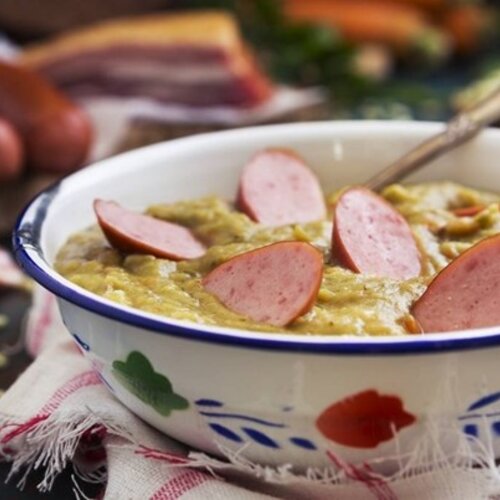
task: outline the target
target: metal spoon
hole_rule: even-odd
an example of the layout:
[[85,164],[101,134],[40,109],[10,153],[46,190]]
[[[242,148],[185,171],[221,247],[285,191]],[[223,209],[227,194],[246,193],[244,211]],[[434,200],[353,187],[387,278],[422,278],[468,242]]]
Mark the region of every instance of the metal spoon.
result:
[[453,117],[446,125],[445,130],[426,140],[367,181],[365,186],[375,191],[379,191],[386,186],[403,178],[448,151],[453,149],[477,135],[484,127],[500,120],[500,86],[475,106]]

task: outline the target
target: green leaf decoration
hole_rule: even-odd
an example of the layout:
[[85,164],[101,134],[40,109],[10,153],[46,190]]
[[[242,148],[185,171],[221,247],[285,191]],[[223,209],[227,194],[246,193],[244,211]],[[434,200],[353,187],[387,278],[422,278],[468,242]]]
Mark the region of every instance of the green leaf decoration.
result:
[[115,360],[112,365],[112,371],[114,376],[122,385],[146,404],[151,406],[160,414],[168,417],[173,410],[184,410],[188,408],[189,402],[184,398],[173,391],[172,385],[168,378],[161,374],[156,372],[148,359],[141,353],[137,351],[132,351],[127,357],[125,361]]

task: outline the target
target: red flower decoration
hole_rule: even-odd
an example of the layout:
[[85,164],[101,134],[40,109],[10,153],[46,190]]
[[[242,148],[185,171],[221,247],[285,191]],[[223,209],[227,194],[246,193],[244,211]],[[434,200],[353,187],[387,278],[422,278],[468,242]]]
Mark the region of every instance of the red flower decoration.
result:
[[382,442],[392,439],[395,432],[414,423],[416,419],[415,416],[405,411],[401,400],[398,396],[380,395],[377,391],[372,389],[355,394],[333,404],[323,411],[316,422],[317,427],[322,434],[329,439],[343,445],[359,448],[374,448]]

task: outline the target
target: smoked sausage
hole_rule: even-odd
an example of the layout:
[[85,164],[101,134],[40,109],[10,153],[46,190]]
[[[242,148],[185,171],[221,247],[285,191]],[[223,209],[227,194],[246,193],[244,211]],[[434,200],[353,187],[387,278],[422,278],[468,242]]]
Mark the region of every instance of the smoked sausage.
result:
[[412,313],[418,322],[424,333],[443,332],[500,325],[500,234],[481,241],[466,251],[454,260],[435,277],[424,293],[413,306]]
[[332,252],[339,260],[344,265],[355,272],[403,280],[418,276],[421,271],[421,263],[419,251],[409,225],[399,212],[382,198],[373,192],[363,187],[354,187],[345,191],[339,198],[335,207],[332,243]]
[[0,116],[10,122],[19,132],[23,139],[27,163],[31,168],[54,172],[68,172],[80,167],[87,157],[91,143],[92,133],[90,121],[81,109],[71,102],[36,73],[14,64],[0,61]]
[[205,290],[217,297],[227,308],[254,321],[277,326],[285,326],[310,310],[314,305],[322,279],[323,271],[323,258],[321,253],[311,245],[303,242],[286,241],[276,243],[238,255],[217,267],[204,277],[202,284]]
[[11,180],[19,176],[22,170],[23,160],[23,151],[21,139],[19,135],[13,127],[6,121],[0,118],[0,182]]
[[267,226],[277,226],[295,223],[304,223],[323,219],[326,215],[326,209],[323,195],[317,178],[300,157],[291,151],[280,149],[269,149],[256,154],[244,168],[240,180],[237,204],[240,209],[252,219]]
[[117,249],[126,253],[133,253],[150,254],[160,258],[175,260],[193,259],[202,256],[206,251],[205,246],[195,238],[189,229],[180,225],[160,220],[150,216],[129,211],[113,201],[104,201],[99,199],[94,201],[94,208],[99,224],[110,244]]

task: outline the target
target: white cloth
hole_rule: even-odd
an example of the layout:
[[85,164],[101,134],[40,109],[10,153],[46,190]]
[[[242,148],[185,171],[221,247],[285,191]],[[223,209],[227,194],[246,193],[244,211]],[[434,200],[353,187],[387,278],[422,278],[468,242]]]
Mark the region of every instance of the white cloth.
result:
[[457,462],[437,463],[435,468],[422,466],[391,478],[383,478],[372,473],[361,465],[344,463],[339,456],[340,465],[329,470],[296,476],[286,466],[276,469],[251,464],[240,457],[229,457],[228,461],[217,460],[185,447],[153,429],[136,417],[111,395],[65,331],[54,298],[46,291],[37,286],[28,324],[27,339],[29,351],[38,358],[0,400],[0,454],[13,463],[12,481],[17,481],[22,487],[24,477],[34,468],[44,467],[45,475],[38,487],[43,491],[49,490],[56,476],[73,460],[75,467],[75,494],[82,497],[83,480],[102,481],[105,500],[139,499],[166,500],[291,498],[296,499],[364,499],[393,500],[400,499],[479,500],[500,493],[500,475],[492,457],[482,457],[483,468],[476,468],[477,462],[472,459],[461,465]]

